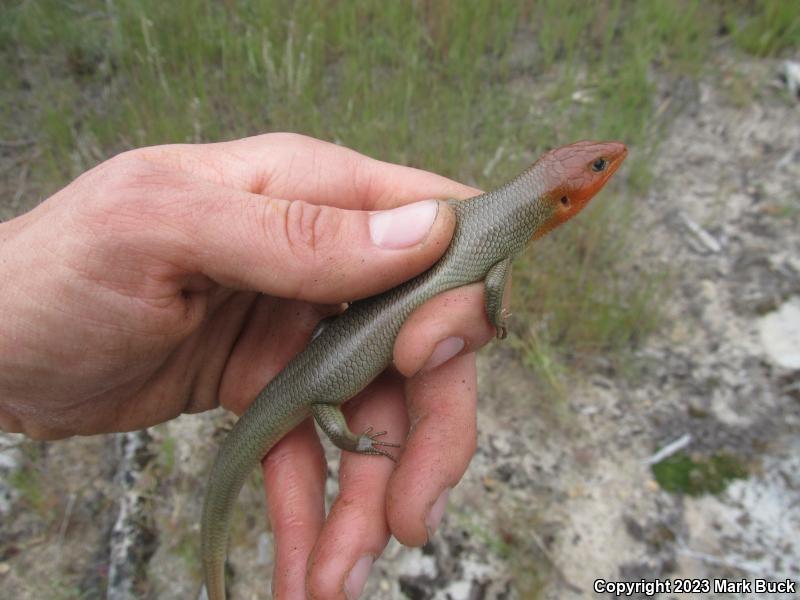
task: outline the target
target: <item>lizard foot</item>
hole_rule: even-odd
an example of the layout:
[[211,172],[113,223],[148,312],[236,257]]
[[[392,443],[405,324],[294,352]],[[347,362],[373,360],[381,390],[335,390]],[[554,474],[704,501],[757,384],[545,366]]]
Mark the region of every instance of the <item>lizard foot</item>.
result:
[[507,308],[503,308],[500,313],[499,321],[496,325],[496,335],[497,339],[505,339],[507,336],[507,320],[513,315]]
[[381,455],[386,457],[397,463],[396,458],[390,453],[383,449],[383,447],[389,447],[400,448],[399,444],[377,440],[377,438],[386,435],[387,431],[373,433],[373,427],[369,427],[359,436],[356,451],[359,453]]

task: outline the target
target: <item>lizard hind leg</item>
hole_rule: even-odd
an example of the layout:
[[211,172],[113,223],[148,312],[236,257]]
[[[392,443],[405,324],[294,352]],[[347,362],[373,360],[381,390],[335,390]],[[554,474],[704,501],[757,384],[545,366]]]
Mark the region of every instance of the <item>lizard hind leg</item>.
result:
[[382,441],[376,439],[388,433],[385,431],[373,433],[373,427],[369,428],[361,434],[356,434],[349,429],[340,406],[331,404],[316,403],[311,405],[311,411],[317,423],[334,445],[343,450],[363,454],[380,455],[396,461],[395,457],[383,448],[388,447],[399,448],[398,444]]
[[496,329],[496,335],[498,339],[504,339],[507,334],[507,320],[510,315],[507,309],[503,308],[503,298],[507,282],[511,274],[511,259],[507,258],[492,266],[485,277],[485,298],[487,311],[489,319]]

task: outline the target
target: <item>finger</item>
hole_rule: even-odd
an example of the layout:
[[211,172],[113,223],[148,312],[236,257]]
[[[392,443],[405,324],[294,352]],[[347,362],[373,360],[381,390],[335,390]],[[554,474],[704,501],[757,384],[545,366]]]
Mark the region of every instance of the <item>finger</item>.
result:
[[344,147],[302,135],[287,133],[274,133],[214,144],[191,144],[157,146],[134,151],[147,159],[179,169],[193,176],[219,185],[264,195],[352,209],[367,210],[386,209],[417,200],[432,198],[466,198],[479,194],[479,190],[426,171],[376,160]]
[[454,358],[433,371],[421,373],[408,381],[406,388],[411,428],[401,459],[389,482],[387,493],[387,517],[391,531],[401,543],[411,546],[420,546],[426,543],[434,533],[444,513],[449,491],[462,477],[476,448],[477,433],[476,420],[477,382],[474,353]]
[[467,354],[475,351],[492,340],[495,335],[495,329],[489,322],[484,301],[484,284],[481,282],[450,290],[433,298],[414,311],[403,325],[396,340],[393,355],[395,367],[408,378],[423,369],[431,370],[457,355]]
[[275,562],[272,584],[273,598],[305,598],[306,564],[324,522],[324,509],[326,466],[322,448],[311,421],[307,421],[286,435],[267,455],[262,461],[263,474],[269,516],[274,534]]
[[[395,464],[383,457],[343,452],[339,475],[340,487],[339,494],[331,509],[309,563],[308,590],[310,598],[358,598],[365,583],[372,563],[382,552],[389,539],[389,531],[386,519],[385,489]],[[385,375],[369,387],[356,402],[355,410],[348,410],[348,424],[354,432],[363,432],[370,426],[375,431],[388,431],[379,439],[397,443],[404,438],[408,424],[403,398],[402,381],[396,376]]]
[[229,287],[258,290],[272,295],[328,303],[346,301],[371,295],[400,283],[430,267],[446,249],[454,228],[454,215],[444,202],[426,201],[395,209],[390,212],[368,213],[360,211],[347,211],[298,201],[266,200],[261,197],[245,194],[240,198],[229,197],[218,203],[213,213],[199,209],[189,223],[188,255],[199,258],[192,266],[218,282]]
[[169,255],[159,254],[166,261],[177,264],[190,273],[202,273],[223,286],[324,303],[347,301],[371,295],[399,284],[431,266],[447,248],[455,226],[455,215],[445,202],[428,200],[386,211],[372,212],[346,210],[299,201],[291,202],[194,182],[180,181],[178,190],[171,190],[172,197],[165,199],[163,187],[153,188],[151,197],[132,206],[115,206],[115,219],[135,218],[148,231],[128,233],[138,244],[154,249],[165,247]]

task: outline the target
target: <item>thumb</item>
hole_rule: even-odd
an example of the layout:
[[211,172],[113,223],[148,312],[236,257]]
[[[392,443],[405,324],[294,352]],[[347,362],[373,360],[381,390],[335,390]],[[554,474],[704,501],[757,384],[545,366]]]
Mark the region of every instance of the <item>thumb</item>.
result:
[[[226,189],[224,201],[212,200],[214,207],[183,212],[191,220],[188,253],[196,262],[191,267],[221,284],[240,289],[253,289],[272,295],[326,303],[341,302],[369,296],[399,284],[430,267],[447,248],[455,226],[455,215],[446,202],[438,200],[422,200],[384,211],[368,211],[348,210],[300,201],[290,201]],[[194,201],[204,201],[195,195]]]

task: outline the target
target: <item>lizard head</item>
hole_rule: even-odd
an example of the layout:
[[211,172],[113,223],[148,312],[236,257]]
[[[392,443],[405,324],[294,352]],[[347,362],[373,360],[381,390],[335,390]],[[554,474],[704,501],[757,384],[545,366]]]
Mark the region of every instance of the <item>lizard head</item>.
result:
[[539,237],[579,213],[620,166],[627,154],[627,147],[619,142],[605,142],[581,141],[552,150],[541,157],[536,166],[544,180],[545,188],[544,201],[549,204],[552,210],[552,216],[548,221],[547,226],[537,231],[535,237]]

